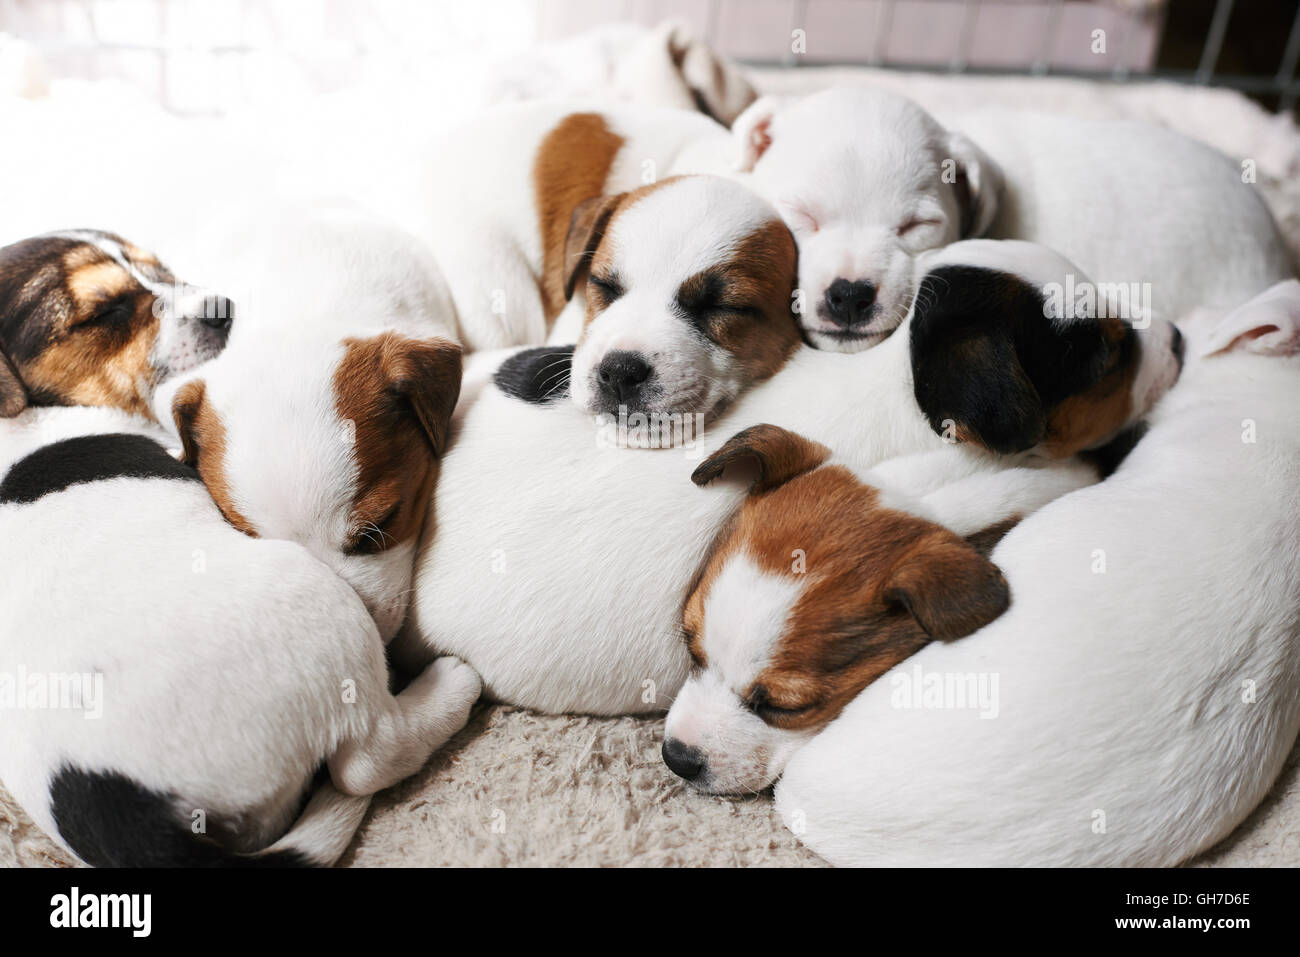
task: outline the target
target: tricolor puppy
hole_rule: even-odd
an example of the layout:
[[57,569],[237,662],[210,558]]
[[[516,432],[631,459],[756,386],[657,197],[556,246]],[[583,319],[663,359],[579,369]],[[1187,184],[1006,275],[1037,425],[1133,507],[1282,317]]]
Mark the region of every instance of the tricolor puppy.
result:
[[[738,483],[696,491],[686,481],[698,459],[677,453],[638,455],[593,443],[589,417],[570,403],[529,404],[490,384],[461,412],[459,430],[441,469],[435,518],[421,544],[412,612],[401,650],[418,663],[434,652],[455,654],[473,664],[496,699],[542,710],[629,713],[664,709],[686,677],[690,658],[678,636],[682,601],[720,529],[746,497]],[[721,444],[712,435],[770,422],[825,445],[842,462],[862,472],[890,461],[888,486],[919,496],[961,479],[983,477],[985,492],[944,513],[942,524],[965,536],[1062,492],[1062,474],[1084,482],[1072,454],[1103,442],[1142,417],[1179,372],[1175,338],[1168,324],[1155,321],[1131,341],[1127,324],[1056,310],[1043,287],[1076,267],[1042,247],[1016,242],[969,241],[946,248],[916,281],[927,293],[917,297],[912,317],[879,347],[852,356],[800,347],[776,375],[743,394],[698,444],[706,456]],[[1005,409],[985,399],[1006,394],[1018,401]],[[932,387],[936,369],[952,383],[946,390]],[[1011,469],[1024,470],[1024,484],[1007,480]],[[521,463],[529,463],[530,481],[520,482]]]
[[0,417],[14,416],[29,405],[107,405],[150,417],[153,393],[160,383],[217,355],[225,347],[233,318],[233,305],[226,298],[209,294],[178,281],[155,256],[108,232],[82,230],[47,234],[0,248]]
[[715,176],[674,177],[625,193],[583,201],[574,211],[566,242],[564,289],[568,297],[581,279],[585,285],[585,316],[567,380],[546,375],[557,357],[556,350],[542,347],[506,361],[497,377],[500,384],[522,398],[543,402],[568,393],[577,406],[590,414],[615,418],[630,414],[716,416],[745,389],[774,375],[799,344],[798,325],[791,310],[797,259],[793,238],[773,209],[744,186]]
[[[961,642],[927,644],[897,674],[868,686],[829,726],[791,758],[775,791],[779,810],[800,823],[800,838],[831,863],[860,866],[1174,866],[1217,844],[1245,819],[1270,790],[1294,745],[1300,722],[1300,443],[1293,416],[1300,407],[1300,284],[1290,280],[1233,311],[1203,310],[1183,321],[1189,358],[1182,376],[1149,416],[1149,430],[1111,477],[1048,505],[1013,529],[991,553],[1015,596],[1005,615]],[[914,676],[997,676],[1002,700],[995,721],[973,707],[922,707]]]
[[1166,129],[1135,121],[1108,121],[1010,111],[971,114],[946,128],[915,104],[880,90],[835,87],[803,98],[763,97],[734,123],[742,170],[751,171],[751,184],[779,209],[799,243],[803,330],[817,348],[856,351],[875,345],[902,321],[913,299],[916,256],[961,238],[981,235],[1035,241],[1062,252],[1096,283],[1112,285],[1122,318],[1138,321],[1149,315],[1177,316],[1201,306],[1231,306],[1294,273],[1286,248],[1255,186],[1243,183],[1240,168],[1213,149]]
[[830,449],[774,426],[759,425],[733,436],[694,472],[693,481],[703,486],[731,469],[756,471],[747,499],[718,536],[685,603],[682,628],[693,665],[668,714],[662,754],[669,769],[699,789],[714,793],[748,792],[763,789],[778,776],[791,754],[831,721],[869,683],[931,641],[959,639],[996,619],[1011,599],[1002,573],[970,544],[942,526],[906,511],[844,466],[829,461]]
[[[155,425],[116,410],[84,408],[28,409],[0,428],[0,649],[0,779],[36,822],[80,859],[95,866],[247,866],[329,864],[345,850],[374,792],[414,772],[466,719],[480,688],[476,674],[462,663],[446,659],[432,665],[398,696],[390,694],[384,649],[375,625],[352,589],[296,544],[251,539],[230,527],[193,471],[165,452],[166,435]],[[323,763],[333,779],[306,798]]]
[[[1171,322],[1151,318],[1142,329],[1115,315],[1114,305],[1103,299],[1083,312],[1076,302],[1063,299],[1063,276],[1079,274],[1081,286],[1089,282],[1056,253],[1040,246],[1012,241],[974,240],[922,256],[922,277],[917,286],[917,305],[909,336],[914,396],[935,431],[976,443],[1003,455],[1035,448],[1053,458],[1100,447],[1151,408],[1178,378],[1183,354],[1182,335]],[[1005,269],[1007,250],[1014,247],[1018,253],[1015,271]]]
[[408,604],[415,548],[432,495],[460,382],[460,347],[442,338],[416,339],[380,328],[339,337],[292,325],[265,330],[255,343],[242,343],[176,388],[170,403],[185,463],[195,467],[231,525],[249,535],[298,542],[357,590],[387,641],[399,628]]

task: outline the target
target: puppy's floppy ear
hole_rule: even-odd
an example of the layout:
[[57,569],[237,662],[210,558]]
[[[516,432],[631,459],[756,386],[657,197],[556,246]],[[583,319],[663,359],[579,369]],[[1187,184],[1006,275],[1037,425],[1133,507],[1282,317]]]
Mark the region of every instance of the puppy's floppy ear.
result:
[[755,471],[749,490],[752,495],[767,492],[780,486],[797,476],[816,469],[829,458],[830,450],[824,446],[776,426],[763,424],[743,430],[732,437],[697,467],[691,477],[695,485],[704,486],[735,466],[745,466]]
[[1293,279],[1276,284],[1228,314],[1213,327],[1202,346],[1201,355],[1206,356],[1231,349],[1270,355],[1293,355],[1300,352],[1300,281]]
[[12,418],[28,407],[28,392],[15,367],[2,350],[0,352],[0,418]]
[[904,607],[933,640],[951,640],[970,634],[997,618],[1009,607],[1011,598],[1007,582],[998,567],[979,554],[973,546],[960,541],[938,541],[924,543],[913,549],[899,566],[894,569],[884,591],[885,598]]
[[625,194],[620,194],[590,198],[579,203],[572,213],[566,238],[562,265],[564,298],[571,299],[579,276],[588,268],[601,240],[612,213]]
[[771,124],[775,114],[796,100],[794,96],[766,95],[758,98],[735,119],[731,126],[734,142],[737,148],[735,168],[739,172],[750,172],[771,144]]
[[206,386],[203,379],[195,379],[185,383],[177,389],[172,401],[172,415],[182,448],[181,462],[197,469],[200,453],[200,444],[198,421],[201,409],[205,400]]
[[1041,442],[1047,430],[1047,412],[1041,396],[1022,364],[1016,342],[1016,321],[1021,313],[1029,313],[1031,320],[1043,324],[1042,304],[1025,284],[1005,274],[970,266],[942,266],[926,275],[918,286],[910,340],[914,395],[931,428],[942,437],[974,441],[1000,454],[1015,454]]
[[1003,175],[999,167],[984,151],[965,135],[957,132],[949,132],[947,142],[947,158],[954,160],[956,180],[953,184],[961,211],[961,237],[966,238],[983,235],[990,228],[997,213],[1004,185]]
[[437,338],[417,340],[390,332],[384,351],[384,366],[392,391],[409,402],[436,454],[441,457],[446,447],[452,414],[459,396],[462,374],[461,347],[445,339]]

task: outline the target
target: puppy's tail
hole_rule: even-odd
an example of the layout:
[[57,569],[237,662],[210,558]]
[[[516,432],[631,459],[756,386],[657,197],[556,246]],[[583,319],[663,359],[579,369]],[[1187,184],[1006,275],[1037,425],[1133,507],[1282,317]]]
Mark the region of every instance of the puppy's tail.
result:
[[285,835],[267,848],[252,855],[242,855],[243,861],[231,862],[236,866],[322,866],[330,866],[344,853],[361,823],[371,801],[371,795],[351,796],[339,791],[328,781],[316,788],[299,818]]
[[175,796],[157,792],[120,773],[87,770],[64,766],[50,784],[50,810],[62,841],[80,858],[94,867],[292,867],[329,866],[343,854],[360,824],[370,803],[370,796],[347,796],[326,782],[316,788],[299,818],[284,836],[265,849],[251,853],[235,852],[193,828],[190,817],[180,812]]

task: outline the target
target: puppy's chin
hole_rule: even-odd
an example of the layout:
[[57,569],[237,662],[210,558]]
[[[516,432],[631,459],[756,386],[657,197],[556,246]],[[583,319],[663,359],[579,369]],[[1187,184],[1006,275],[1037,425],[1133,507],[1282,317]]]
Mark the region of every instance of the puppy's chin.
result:
[[875,330],[858,332],[804,327],[804,336],[809,345],[818,350],[851,353],[861,352],[878,344],[888,337],[889,333]]
[[603,446],[645,449],[670,448],[683,446],[692,447],[701,439],[704,426],[714,418],[721,404],[717,404],[707,413],[690,411],[700,406],[692,397],[679,402],[671,400],[646,408],[631,408],[624,406],[612,411],[606,409],[586,410],[593,417],[599,432],[600,442]]
[[759,793],[771,787],[780,775],[780,769],[775,771],[766,767],[752,767],[741,770],[732,770],[719,776],[710,770],[687,782],[692,788],[702,793],[716,795],[751,795]]

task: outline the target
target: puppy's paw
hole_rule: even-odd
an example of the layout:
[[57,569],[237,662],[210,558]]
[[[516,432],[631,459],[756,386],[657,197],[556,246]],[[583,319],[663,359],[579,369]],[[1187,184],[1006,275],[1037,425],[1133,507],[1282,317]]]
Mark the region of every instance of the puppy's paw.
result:
[[468,664],[453,655],[437,659],[428,666],[422,678],[426,676],[430,677],[435,694],[445,702],[463,701],[469,706],[475,702],[483,690],[480,675]]

